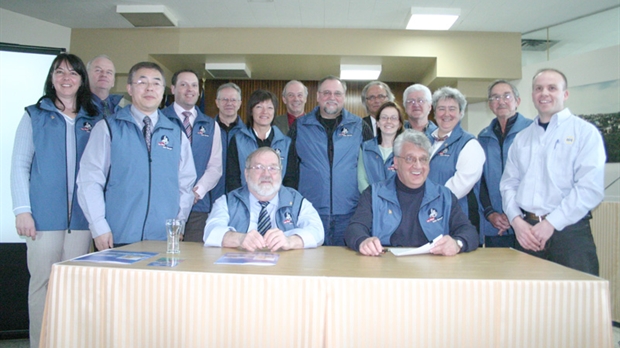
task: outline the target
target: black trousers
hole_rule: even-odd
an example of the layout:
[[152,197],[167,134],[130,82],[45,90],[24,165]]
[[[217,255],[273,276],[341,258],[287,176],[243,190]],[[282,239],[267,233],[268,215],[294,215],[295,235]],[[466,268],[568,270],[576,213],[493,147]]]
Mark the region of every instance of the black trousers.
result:
[[[599,264],[596,249],[591,231],[589,216],[573,224],[568,226],[561,231],[555,230],[551,237],[546,244],[544,250],[537,252],[526,250],[517,242],[516,249],[541,258],[581,271],[597,276],[599,275]],[[528,223],[535,225],[539,221],[526,219]]]
[[192,211],[189,216],[185,226],[183,242],[198,242],[203,243],[204,230],[206,225],[206,221],[208,217],[208,213]]

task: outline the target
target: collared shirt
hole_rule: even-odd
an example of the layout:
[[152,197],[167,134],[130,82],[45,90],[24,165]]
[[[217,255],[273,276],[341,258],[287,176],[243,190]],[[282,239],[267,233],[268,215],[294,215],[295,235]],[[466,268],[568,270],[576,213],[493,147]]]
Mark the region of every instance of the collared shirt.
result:
[[[486,156],[480,144],[477,140],[473,139],[465,144],[459,154],[456,166],[456,171],[453,176],[446,181],[444,185],[459,199],[465,197],[473,188],[482,176],[483,168]],[[442,146],[445,141],[434,141],[431,147],[431,160],[438,149]],[[439,130],[435,130],[431,135],[437,136]],[[446,135],[450,136],[453,133],[451,132]]]
[[[297,117],[287,112],[287,116],[288,126],[291,127],[293,123],[296,119]],[[299,116],[301,116],[304,114],[302,113],[303,114]]]
[[174,110],[177,115],[181,121],[182,122],[184,122],[185,117],[182,112],[190,112],[191,116],[189,118],[190,125],[193,126],[195,121],[197,117],[197,114],[195,108],[190,109],[192,110],[187,110],[182,107],[176,102],[174,102],[173,105]]
[[[257,229],[257,226],[260,212],[262,207],[257,198],[252,194],[249,195],[250,211],[250,221],[248,231],[252,230]],[[276,208],[279,204],[279,195],[276,194],[269,202],[269,203],[265,209],[266,209],[270,218],[272,228],[277,228],[275,217]]]
[[509,150],[507,162],[500,185],[504,210],[510,221],[522,215],[521,208],[538,216],[547,215],[547,219],[556,230],[561,230],[581,219],[601,202],[604,196],[604,174],[606,155],[601,135],[593,125],[574,115],[567,108],[552,116],[546,131],[539,124],[539,115],[533,123],[518,134]]
[[[92,130],[91,134],[80,163],[80,170],[76,181],[78,185],[78,200],[89,223],[89,227],[94,238],[112,231],[105,217],[105,206],[104,189],[111,164],[111,142],[109,130],[105,122],[98,122]],[[178,177],[180,200],[180,205],[177,219],[186,220],[193,204],[194,196],[192,190],[196,178],[196,174],[191,150],[191,146],[187,137],[181,137],[181,157]],[[130,109],[131,115],[141,130],[144,125],[143,120],[145,116],[132,105]],[[152,114],[147,116],[151,118],[154,129],[159,119],[158,109]]]

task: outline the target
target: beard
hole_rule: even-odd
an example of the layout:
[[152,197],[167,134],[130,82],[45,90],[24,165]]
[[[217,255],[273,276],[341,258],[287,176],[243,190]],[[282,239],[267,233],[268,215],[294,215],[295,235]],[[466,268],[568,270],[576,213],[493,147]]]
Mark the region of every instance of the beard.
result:
[[[258,195],[264,197],[270,197],[276,194],[280,190],[281,186],[281,182],[275,182],[269,177],[270,182],[257,183],[250,181],[247,182],[248,188],[252,191]],[[265,181],[265,179],[260,179],[260,181]]]
[[341,111],[336,103],[326,103],[323,107],[322,109],[325,114],[332,115],[339,115]]

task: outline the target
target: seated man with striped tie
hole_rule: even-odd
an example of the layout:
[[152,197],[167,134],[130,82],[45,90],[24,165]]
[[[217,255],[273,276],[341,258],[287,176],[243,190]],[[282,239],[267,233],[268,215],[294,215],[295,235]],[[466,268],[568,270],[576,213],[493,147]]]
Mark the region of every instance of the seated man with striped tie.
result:
[[320,217],[312,204],[294,189],[282,186],[282,168],[280,156],[270,147],[260,147],[247,157],[244,172],[247,184],[217,199],[207,220],[204,235],[205,246],[241,248],[251,251],[259,249],[268,249],[272,251],[308,248],[314,248],[323,244],[324,230]]

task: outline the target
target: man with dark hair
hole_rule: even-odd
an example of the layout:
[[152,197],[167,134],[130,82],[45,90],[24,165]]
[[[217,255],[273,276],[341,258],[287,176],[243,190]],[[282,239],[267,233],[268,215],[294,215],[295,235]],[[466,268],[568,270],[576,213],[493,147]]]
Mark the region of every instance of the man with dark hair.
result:
[[128,74],[127,91],[132,98],[132,105],[127,106],[95,125],[81,161],[77,180],[78,188],[78,201],[84,212],[97,248],[101,250],[144,240],[166,240],[165,220],[170,218],[187,219],[194,199],[192,191],[196,176],[189,142],[182,129],[158,110],[165,88],[165,81],[161,67],[153,62],[141,62],[133,66]]
[[515,232],[517,240],[517,249],[571,268],[595,275],[599,274],[599,265],[590,225],[591,212],[604,198],[604,176],[606,156],[601,134],[594,125],[574,115],[563,105],[569,95],[565,74],[555,69],[543,69],[534,74],[532,90],[533,103],[539,114],[530,125],[517,135],[508,153],[508,160],[500,184],[504,210]]
[[344,245],[343,234],[355,209],[359,195],[357,179],[357,164],[362,142],[373,137],[372,131],[362,119],[344,109],[346,84],[336,76],[328,76],[319,81],[317,94],[318,106],[309,113],[296,120],[289,133],[291,142],[284,185],[295,188],[314,205],[321,217],[325,231],[325,245]]
[[197,178],[193,188],[194,196],[194,204],[185,226],[184,241],[201,242],[206,220],[211,209],[211,198],[208,194],[216,185],[222,174],[222,148],[220,128],[213,118],[207,116],[195,106],[200,94],[199,76],[192,70],[187,69],[175,72],[171,81],[171,90],[175,97],[174,103],[163,109],[162,113],[181,127],[191,144],[192,152]]
[[516,111],[521,101],[517,88],[511,83],[505,80],[496,80],[488,87],[488,103],[489,107],[496,117],[490,124],[479,133],[478,140],[486,155],[486,160],[483,167],[483,173],[479,186],[476,187],[480,201],[480,234],[481,242],[487,247],[515,247],[516,237],[502,206],[499,184],[507,158],[509,148],[519,132],[530,125],[532,121]]

